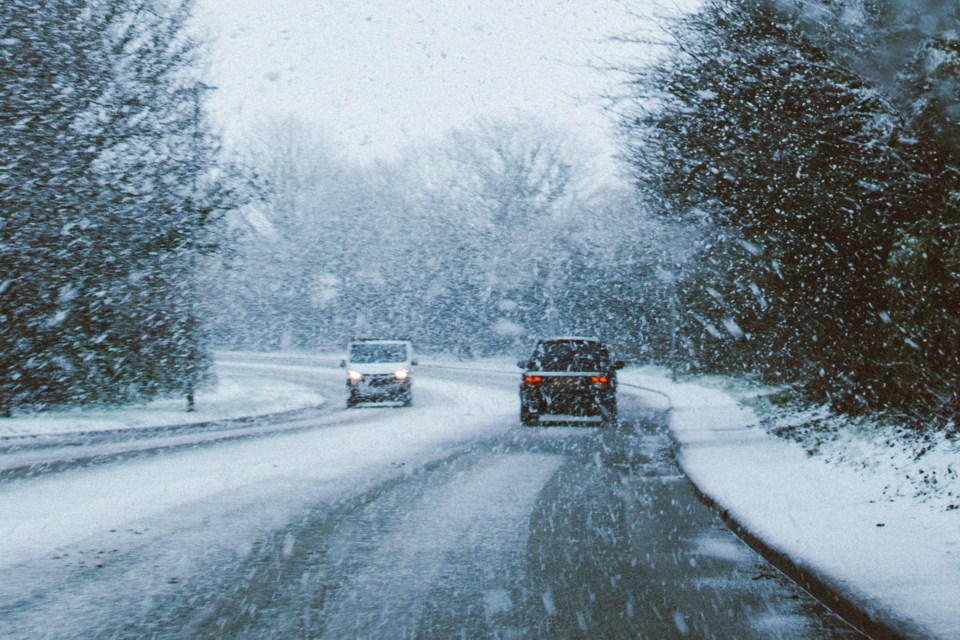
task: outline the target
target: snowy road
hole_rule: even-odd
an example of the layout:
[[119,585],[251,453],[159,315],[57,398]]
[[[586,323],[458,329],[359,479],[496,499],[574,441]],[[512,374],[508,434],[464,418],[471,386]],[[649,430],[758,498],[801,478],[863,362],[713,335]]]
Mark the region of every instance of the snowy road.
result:
[[663,416],[623,389],[620,430],[566,427],[523,429],[517,423],[516,375],[426,366],[417,371],[415,407],[342,409],[342,371],[330,365],[265,361],[229,363],[230,375],[283,376],[315,384],[331,401],[316,408],[272,418],[80,437],[7,438],[0,453],[0,638],[401,638],[405,637],[778,638],[860,638],[747,548],[696,497],[675,464]]

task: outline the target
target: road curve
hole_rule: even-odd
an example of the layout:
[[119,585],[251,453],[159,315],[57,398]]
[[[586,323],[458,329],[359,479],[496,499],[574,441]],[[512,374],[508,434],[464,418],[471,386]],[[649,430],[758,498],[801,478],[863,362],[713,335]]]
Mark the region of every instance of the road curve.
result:
[[[663,411],[655,410],[627,390],[621,393],[621,424],[617,430],[576,427],[522,428],[517,423],[516,381],[510,375],[424,368],[419,372],[413,409],[332,409],[322,415],[293,417],[240,441],[210,441],[198,449],[159,450],[152,460],[133,459],[0,484],[41,497],[56,489],[65,502],[92,501],[69,512],[81,521],[85,510],[103,512],[81,535],[51,533],[49,545],[0,556],[0,637],[63,638],[689,638],[863,638],[754,553],[696,495],[676,465]],[[96,492],[117,487],[120,477],[130,495],[114,496],[130,517],[106,509]],[[10,503],[26,520],[44,507]],[[44,522],[54,523],[69,507],[52,507]],[[8,539],[27,541],[31,536],[10,529]],[[170,504],[139,504],[148,495]]]

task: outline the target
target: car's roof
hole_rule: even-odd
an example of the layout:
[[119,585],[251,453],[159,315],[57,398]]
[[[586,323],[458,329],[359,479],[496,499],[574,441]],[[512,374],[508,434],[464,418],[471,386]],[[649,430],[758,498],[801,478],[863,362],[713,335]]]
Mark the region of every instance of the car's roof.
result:
[[581,341],[600,342],[599,338],[590,336],[556,336],[554,337],[542,338],[538,341],[543,342],[570,341]]

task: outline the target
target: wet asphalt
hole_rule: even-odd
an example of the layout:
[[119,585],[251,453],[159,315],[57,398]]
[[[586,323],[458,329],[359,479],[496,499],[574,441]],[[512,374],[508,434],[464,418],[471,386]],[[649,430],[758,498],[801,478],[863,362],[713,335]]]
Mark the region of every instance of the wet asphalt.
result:
[[718,513],[705,505],[678,469],[664,414],[649,410],[640,401],[622,395],[620,427],[518,427],[501,436],[477,442],[336,503],[320,504],[283,528],[266,533],[248,554],[203,579],[169,591],[138,618],[101,627],[99,638],[591,638],[843,639],[864,637],[760,557],[726,527]]

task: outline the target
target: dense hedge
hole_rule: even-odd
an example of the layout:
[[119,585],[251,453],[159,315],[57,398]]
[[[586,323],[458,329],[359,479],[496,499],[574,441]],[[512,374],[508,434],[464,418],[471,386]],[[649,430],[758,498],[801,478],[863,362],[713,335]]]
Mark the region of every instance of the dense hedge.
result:
[[[880,89],[855,68],[843,32],[831,43],[829,35],[806,24],[804,14],[786,12],[787,3],[715,0],[671,25],[676,50],[653,65],[631,70],[633,93],[620,125],[637,188],[665,216],[700,229],[696,253],[677,273],[682,339],[689,367],[752,373],[766,380],[797,384],[809,394],[851,410],[894,406],[950,418],[957,410],[960,309],[957,298],[958,277],[957,172],[949,166],[954,152],[946,123],[930,113],[944,108],[940,102],[908,114],[902,107],[902,95]],[[957,72],[948,56],[939,73]],[[919,42],[918,50],[943,43]],[[956,57],[955,42],[944,50]],[[915,82],[929,96],[929,84]]]

